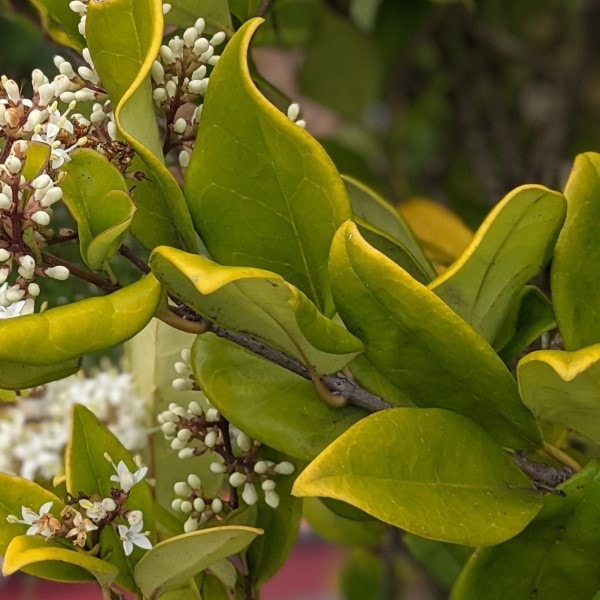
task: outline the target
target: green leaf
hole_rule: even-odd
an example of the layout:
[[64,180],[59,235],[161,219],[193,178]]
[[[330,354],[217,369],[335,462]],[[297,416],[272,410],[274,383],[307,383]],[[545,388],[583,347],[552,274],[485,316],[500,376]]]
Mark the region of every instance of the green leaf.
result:
[[97,71],[114,107],[115,119],[120,133],[126,142],[132,146],[144,164],[134,162],[133,168],[143,170],[147,178],[137,182],[133,197],[138,209],[132,225],[135,234],[146,247],[152,248],[161,243],[195,250],[197,245],[190,216],[180,187],[164,164],[149,75],[150,70],[162,44],[163,25],[162,2],[158,0],[113,0],[109,2],[91,2],[88,9],[86,25],[87,43]]
[[192,362],[194,374],[201,388],[209,399],[225,417],[251,437],[299,460],[310,460],[351,425],[364,416],[365,412],[354,407],[331,408],[317,394],[310,382],[230,342],[218,338],[212,334],[201,334],[192,347]]
[[[97,418],[89,409],[82,405],[73,405],[72,429],[65,455],[66,486],[69,493],[76,498],[80,492],[87,495],[98,494],[103,498],[111,496],[111,488],[119,488],[119,483],[110,480],[111,476],[116,475],[115,469],[104,456],[107,452],[116,465],[122,460],[132,474],[138,469],[130,454],[119,441]],[[117,566],[119,570],[118,583],[130,590],[135,590],[133,579],[133,569],[145,551],[136,547],[129,557],[125,556],[119,537],[111,527],[102,530],[101,549],[110,556],[109,561]],[[127,508],[141,510],[144,517],[144,529],[150,531],[149,540],[154,541],[154,532],[153,497],[147,482],[142,481],[132,487],[127,502]]]
[[5,343],[0,348],[0,365],[5,361],[15,364],[47,366],[72,361],[87,353],[105,349],[125,341],[141,330],[154,314],[161,297],[161,286],[151,274],[139,281],[111,294],[101,297],[91,298],[50,309],[44,312],[0,321],[0,334]]
[[466,545],[482,545],[497,544],[518,534],[535,515],[541,506],[541,497],[502,449],[482,428],[463,416],[441,409],[396,408],[373,414],[357,423],[330,445],[299,475],[292,492],[301,496],[327,496],[348,502],[381,520],[422,537]]
[[27,146],[27,152],[25,162],[22,173],[26,181],[30,181],[39,175],[49,162],[51,155],[51,146],[43,142],[28,141]]
[[384,576],[382,562],[380,558],[375,553],[367,551],[363,549],[355,548],[348,556],[342,568],[340,579],[340,589],[343,595],[343,600],[360,600],[380,598],[384,596],[383,582]]
[[503,600],[507,598],[537,598],[545,600],[589,600],[600,587],[600,572],[597,568],[597,557],[600,550],[600,538],[596,527],[600,517],[600,485],[599,462],[593,461],[559,488],[565,495],[548,494],[545,498],[543,507],[539,514],[521,534],[506,543],[493,547],[481,549],[475,552],[462,573],[451,596],[452,600]]
[[52,365],[32,365],[10,362],[12,361],[0,361],[0,389],[9,390],[20,390],[32,388],[46,383],[64,378],[77,372],[80,368],[80,359],[74,359],[68,361]]
[[0,473],[0,524],[0,555],[4,555],[9,542],[15,537],[26,533],[28,526],[21,524],[7,524],[6,519],[7,515],[14,515],[21,519],[21,507],[29,508],[38,512],[41,506],[49,501],[53,501],[52,513],[58,515],[64,507],[64,503],[57,496],[34,482],[12,475]]
[[496,345],[499,350],[499,354],[506,363],[518,355],[545,332],[556,327],[554,312],[550,301],[536,286],[525,286],[513,301],[506,320],[503,325],[496,340]]
[[329,542],[347,546],[370,547],[377,547],[381,541],[383,530],[383,523],[374,520],[366,521],[358,521],[345,518],[330,510],[321,499],[313,498],[305,498],[303,515],[311,527],[320,537]]
[[520,292],[527,282],[539,273],[549,261],[559,232],[565,218],[566,206],[562,194],[537,185],[520,186],[508,194],[492,211],[478,230],[469,246],[458,260],[437,279],[428,286],[460,316],[493,345],[505,320],[514,296]]
[[304,294],[277,274],[260,269],[245,267],[227,267],[221,266],[206,258],[166,247],[160,247],[151,255],[150,264],[154,273],[170,292],[190,306],[200,314],[230,330],[246,333],[317,369],[321,373],[331,373],[340,370],[363,349],[363,344],[342,326],[321,314]]
[[69,3],[62,0],[30,0],[31,4],[38,10],[44,27],[55,41],[64,46],[69,46],[78,50],[82,49],[85,45],[85,40],[78,31],[78,27],[80,16],[69,8]]
[[32,536],[22,535],[14,538],[8,546],[4,555],[2,570],[4,575],[9,575],[20,570],[36,576],[57,581],[76,582],[89,580],[93,577],[101,586],[108,587],[114,582],[118,574],[117,567],[105,561],[77,550],[59,546],[51,541],[49,542],[40,536]]
[[90,269],[99,270],[113,257],[126,234],[135,212],[135,207],[128,194],[127,186],[120,172],[106,157],[91,149],[79,149],[71,154],[71,160],[62,169],[68,174],[61,182],[60,186],[63,191],[63,200],[76,222],[82,257]]
[[262,19],[255,19],[243,25],[231,40],[214,69],[205,99],[196,143],[186,175],[185,192],[196,228],[213,258],[221,264],[263,268],[277,273],[304,292],[328,317],[334,312],[327,273],[326,262],[332,238],[339,225],[350,216],[350,207],[344,186],[333,164],[320,145],[305,131],[293,123],[258,92],[250,77],[246,57],[250,40]]
[[[257,516],[254,526],[264,531],[263,535],[256,538],[249,547],[246,555],[254,585],[259,586],[277,573],[287,560],[296,540],[302,514],[303,500],[291,495],[291,489],[295,479],[295,473],[288,476],[277,476],[277,492],[280,498],[280,504],[275,510],[261,500],[256,504]],[[277,463],[290,458],[263,446],[260,453],[260,457]],[[301,466],[296,463],[296,473]]]
[[412,230],[397,210],[388,202],[373,190],[354,178],[344,175],[343,179],[350,199],[353,214],[390,235],[402,245],[427,278],[427,282],[435,278],[436,273],[430,262],[426,257]]
[[578,156],[566,185],[564,193],[567,200],[567,217],[557,243],[551,273],[552,298],[557,321],[566,350],[574,350],[600,342],[600,247],[597,242],[600,231],[600,154],[589,152]]
[[482,426],[503,446],[514,448],[537,448],[541,443],[539,431],[533,417],[519,399],[516,383],[506,367],[485,340],[480,336],[433,293],[384,256],[366,244],[353,223],[349,222],[340,228],[333,242],[330,263],[332,287],[339,312],[349,330],[364,342],[366,357],[379,372],[418,406],[446,408],[465,415]]
[[244,549],[261,531],[255,528],[236,526],[222,526],[198,531],[174,537],[159,543],[140,560],[135,569],[135,579],[143,594],[150,600],[158,598],[162,592],[178,586],[183,582],[219,560],[237,553]]
[[585,435],[596,442],[600,442],[600,406],[597,401],[600,394],[600,343],[574,352],[554,350],[543,350],[528,354],[518,363],[518,379],[521,396],[524,402],[539,419],[551,422],[556,422]]
[[165,17],[165,23],[169,25],[176,25],[179,27],[191,27],[199,17],[204,18],[209,30],[232,30],[231,16],[229,11],[228,2],[221,0],[173,0],[168,4],[171,4],[171,9]]

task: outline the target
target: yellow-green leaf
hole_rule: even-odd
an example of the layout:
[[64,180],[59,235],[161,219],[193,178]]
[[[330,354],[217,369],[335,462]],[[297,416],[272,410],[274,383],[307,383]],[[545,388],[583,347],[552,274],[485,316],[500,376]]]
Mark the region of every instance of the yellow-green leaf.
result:
[[173,537],[158,544],[144,555],[135,568],[135,579],[144,596],[150,600],[154,600],[169,589],[178,587],[186,580],[218,561],[241,551],[258,535],[262,533],[260,529],[238,526],[222,526]]
[[149,75],[151,67],[158,54],[163,34],[162,0],[112,0],[108,2],[90,2],[86,22],[87,43],[97,71],[113,103],[115,119],[120,133],[142,159],[143,164],[135,163],[132,167],[144,171],[148,178],[137,181],[133,197],[138,209],[132,225],[135,234],[149,249],[161,243],[195,250],[197,245],[189,212],[179,185],[164,164]]
[[275,273],[248,267],[227,267],[221,266],[206,258],[167,247],[159,247],[152,255],[150,264],[156,276],[171,293],[193,308],[200,314],[230,330],[246,333],[284,352],[288,355],[315,367],[321,373],[330,373],[338,371],[363,349],[363,344],[342,326],[320,313],[312,302],[300,291]]
[[564,192],[567,202],[567,217],[557,243],[551,273],[552,298],[557,321],[566,350],[574,350],[600,342],[600,248],[598,241],[600,234],[600,154],[589,152],[577,157]]
[[50,365],[33,365],[17,363],[9,361],[0,361],[0,389],[9,390],[20,390],[27,389],[64,378],[77,372],[80,367],[80,359],[73,359],[68,361]]
[[521,396],[524,402],[539,419],[551,422],[556,422],[575,430],[600,443],[600,350],[600,343],[574,352],[554,350],[543,350],[528,354],[518,363],[518,379]]
[[353,223],[347,222],[337,233],[332,245],[330,272],[335,301],[341,317],[351,332],[365,343],[365,356],[381,374],[418,406],[446,408],[465,415],[485,428],[501,445],[512,448],[535,448],[541,444],[539,431],[531,413],[521,402],[514,378],[487,342],[431,291],[364,241]]
[[4,342],[0,348],[0,364],[5,361],[27,365],[47,366],[71,361],[87,353],[111,347],[128,339],[144,327],[154,314],[161,297],[161,286],[151,274],[139,281],[111,294],[101,297],[91,298],[50,309],[44,312],[0,321],[0,335]]
[[327,257],[332,238],[339,225],[350,216],[350,206],[343,183],[333,164],[321,146],[305,131],[293,123],[261,95],[251,80],[247,62],[248,47],[252,36],[262,20],[255,19],[244,24],[228,44],[212,74],[206,95],[196,143],[186,175],[185,192],[196,228],[214,259],[222,264],[263,268],[277,273],[304,292],[324,314],[331,316],[334,312],[326,266]]
[[357,423],[331,444],[299,475],[292,492],[301,496],[327,496],[350,503],[385,522],[423,537],[467,545],[487,545],[500,543],[519,533],[537,513],[541,506],[541,496],[496,442],[480,427],[468,419],[453,412],[439,409],[398,408],[373,414]]
[[506,318],[513,298],[522,290],[526,283],[538,274],[549,261],[561,226],[565,217],[566,205],[562,194],[537,185],[527,185],[513,190],[496,206],[478,230],[469,246],[457,261],[428,286],[460,316],[493,345]]

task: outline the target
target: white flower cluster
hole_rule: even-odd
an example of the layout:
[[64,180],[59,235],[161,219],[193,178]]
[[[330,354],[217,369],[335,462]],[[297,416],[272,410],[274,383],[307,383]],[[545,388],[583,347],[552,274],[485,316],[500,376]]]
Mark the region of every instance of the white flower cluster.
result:
[[[111,496],[102,498],[97,494],[87,497],[81,497],[66,506],[57,518],[51,512],[53,501],[45,502],[37,512],[29,507],[21,506],[21,519],[12,514],[5,517],[9,523],[29,526],[24,535],[40,535],[46,539],[55,537],[69,539],[76,547],[85,548],[88,541],[88,534],[94,532],[90,550],[93,554],[98,548],[99,530],[106,526],[111,526],[116,530],[122,543],[126,557],[131,554],[135,545],[147,550],[152,548],[152,544],[148,538],[150,531],[143,531],[143,514],[141,510],[125,508],[132,487],[144,479],[148,467],[141,466],[132,474],[122,460],[116,465],[107,453],[105,457],[112,465],[116,472],[109,480],[119,482],[119,488],[111,488]],[[120,517],[126,521],[127,525],[115,521]],[[85,511],[85,518],[81,511]]]
[[[173,486],[176,496],[171,505],[173,510],[188,515],[183,527],[185,532],[191,532],[211,519],[235,508],[239,497],[249,507],[259,502],[259,491],[264,497],[265,504],[273,508],[279,507],[280,498],[276,490],[276,477],[283,475],[291,475],[296,467],[289,461],[275,462],[259,457],[260,443],[229,424],[206,399],[204,408],[194,399],[186,408],[173,402],[158,417],[162,432],[180,458],[184,459],[210,452],[215,456],[209,466],[211,473],[222,476],[230,488],[220,497],[211,498],[204,495],[201,478],[195,473],[190,474],[186,481],[179,481]],[[196,388],[190,365],[190,349],[184,349],[181,354],[182,360],[175,363],[175,370],[179,376],[173,382],[173,388],[179,391],[185,391]]]
[[209,38],[202,35],[206,25],[204,19],[198,18],[193,27],[186,28],[181,37],[175,36],[169,40],[168,44],[161,46],[159,56],[153,64],[151,71],[154,86],[153,97],[157,106],[165,113],[170,134],[173,138],[167,151],[173,148],[181,148],[178,158],[181,167],[186,167],[189,163],[191,147],[196,135],[197,125],[202,107],[198,102],[204,95],[208,86],[209,76],[208,68],[214,66],[220,58],[215,49],[226,40],[226,34],[221,31],[214,34]]
[[16,474],[31,480],[38,478],[49,480],[63,471],[63,455],[70,431],[70,415],[72,406],[77,403],[85,405],[103,421],[129,451],[140,451],[147,445],[148,433],[146,425],[147,415],[143,401],[136,397],[132,376],[127,373],[120,373],[115,369],[107,369],[90,378],[77,375],[53,382],[35,390],[28,397],[18,397],[14,403],[3,403],[0,407],[0,471]]

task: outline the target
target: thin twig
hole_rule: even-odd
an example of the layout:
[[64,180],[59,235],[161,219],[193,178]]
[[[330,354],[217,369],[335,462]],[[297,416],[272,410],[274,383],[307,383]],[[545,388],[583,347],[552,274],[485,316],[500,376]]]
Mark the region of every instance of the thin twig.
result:
[[104,278],[89,271],[87,271],[70,262],[66,261],[55,256],[44,253],[42,253],[43,262],[50,266],[64,266],[68,268],[70,273],[78,278],[93,284],[105,293],[111,293],[121,288],[120,284],[115,284]]
[[270,9],[273,3],[273,0],[262,0],[262,1],[255,14],[256,17],[265,17],[265,16]]
[[131,263],[142,272],[146,274],[150,273],[151,269],[146,263],[138,258],[129,247],[122,243],[119,247],[118,252]]

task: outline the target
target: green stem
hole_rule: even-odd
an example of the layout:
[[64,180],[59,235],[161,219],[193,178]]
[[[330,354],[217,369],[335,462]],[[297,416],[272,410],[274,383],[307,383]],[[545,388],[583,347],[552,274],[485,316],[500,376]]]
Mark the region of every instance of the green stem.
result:
[[576,472],[581,471],[581,465],[570,456],[568,454],[546,442],[544,442],[544,452],[549,456],[564,465],[572,469]]

